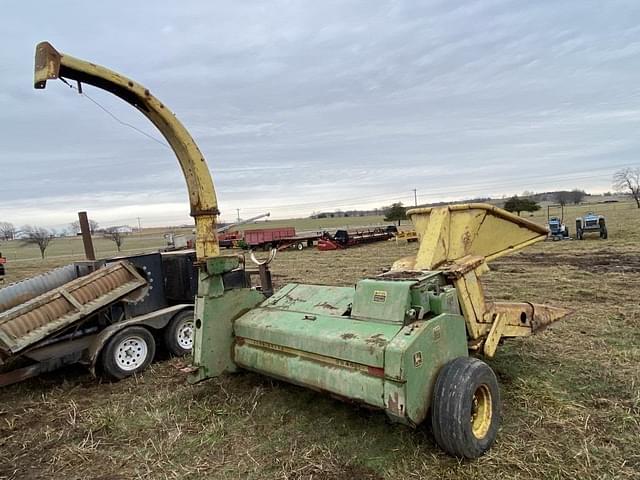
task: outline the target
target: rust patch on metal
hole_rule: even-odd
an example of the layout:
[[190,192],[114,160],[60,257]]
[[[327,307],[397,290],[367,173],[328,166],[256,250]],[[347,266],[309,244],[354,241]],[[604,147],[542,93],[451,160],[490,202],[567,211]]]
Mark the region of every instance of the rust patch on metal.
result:
[[366,343],[367,343],[372,346],[376,346],[383,347],[389,342],[385,339],[383,334],[377,334],[371,336],[366,339]]
[[465,249],[464,250],[465,252],[468,251],[472,241],[471,234],[466,228],[465,231],[462,237],[462,241],[464,245]]
[[289,293],[288,293],[281,298],[283,298],[290,302],[290,303],[294,303],[306,301],[304,299],[300,298],[294,296]]
[[404,417],[404,405],[400,401],[399,396],[397,391],[392,394],[388,396],[387,403],[387,409],[394,415],[400,417]]
[[338,308],[331,304],[326,301],[320,303],[318,303],[314,305],[315,307],[324,308],[330,310],[338,310]]

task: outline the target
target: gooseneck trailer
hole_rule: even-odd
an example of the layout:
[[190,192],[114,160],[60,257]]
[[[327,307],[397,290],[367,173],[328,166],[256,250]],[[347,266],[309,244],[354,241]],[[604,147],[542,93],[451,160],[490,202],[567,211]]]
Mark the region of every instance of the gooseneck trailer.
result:
[[390,419],[413,427],[430,420],[437,443],[452,455],[472,458],[483,454],[494,443],[500,418],[500,397],[497,379],[490,367],[474,355],[492,357],[503,338],[532,335],[566,314],[565,310],[538,304],[489,302],[485,298],[480,280],[490,260],[528,246],[547,237],[547,229],[486,204],[457,205],[408,211],[420,239],[417,255],[397,261],[388,274],[359,280],[354,287],[342,287],[290,284],[270,296],[268,264],[260,264],[261,290],[233,280],[244,272],[239,255],[221,255],[216,238],[217,201],[209,169],[193,139],[169,109],[141,85],[106,68],[59,53],[47,42],[37,46],[35,88],[44,88],[48,80],[59,78],[93,85],[113,93],[137,108],[158,127],[176,154],[187,183],[192,214],[195,218],[198,278],[191,382],[196,382],[241,369],[251,370],[386,411]]

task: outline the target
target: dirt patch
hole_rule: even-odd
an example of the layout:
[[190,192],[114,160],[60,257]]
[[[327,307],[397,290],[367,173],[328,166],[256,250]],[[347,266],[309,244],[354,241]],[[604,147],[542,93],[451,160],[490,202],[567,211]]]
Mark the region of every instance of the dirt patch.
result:
[[598,251],[582,252],[576,254],[539,252],[531,253],[523,253],[505,260],[496,262],[491,264],[491,270],[509,272],[515,267],[515,272],[520,272],[519,266],[535,265],[540,266],[570,266],[593,273],[635,273],[640,272],[640,255],[628,252],[614,252],[602,250]]
[[352,480],[356,479],[361,480],[381,480],[382,477],[367,467],[356,465],[348,465],[334,471],[324,472],[321,471],[299,476],[292,476],[291,478],[301,479],[334,480]]

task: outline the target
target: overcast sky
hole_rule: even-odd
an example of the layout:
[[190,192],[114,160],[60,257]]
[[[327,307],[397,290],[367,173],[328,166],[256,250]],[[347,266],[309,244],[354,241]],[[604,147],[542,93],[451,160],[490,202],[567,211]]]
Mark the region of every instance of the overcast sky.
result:
[[[243,218],[268,211],[275,217],[306,216],[314,211],[374,207],[397,201],[412,204],[414,187],[423,202],[577,187],[600,192],[611,189],[611,175],[618,167],[640,165],[640,2],[571,0],[501,1],[229,1],[155,2],[6,2],[1,15],[0,140],[0,221],[62,228],[82,210],[104,225],[122,224],[165,225],[189,222],[186,188],[172,151],[116,121],[90,101],[56,80],[38,92],[33,89],[33,56],[36,43],[47,39],[60,51],[107,66],[142,83],[173,110],[194,136],[212,169],[223,219],[234,219],[238,207]],[[86,86],[86,92],[120,119],[161,139],[154,127],[129,105],[97,89]]]

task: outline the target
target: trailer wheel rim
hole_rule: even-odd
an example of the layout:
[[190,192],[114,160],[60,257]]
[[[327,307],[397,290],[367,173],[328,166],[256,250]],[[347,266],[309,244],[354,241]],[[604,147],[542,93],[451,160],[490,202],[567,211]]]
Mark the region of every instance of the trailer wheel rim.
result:
[[483,439],[487,434],[491,426],[492,420],[492,397],[488,386],[483,384],[478,387],[474,393],[472,403],[471,421],[472,433],[478,439]]
[[130,336],[123,339],[116,347],[114,352],[116,365],[123,371],[133,371],[143,365],[148,355],[149,349],[146,341],[141,336]]
[[194,324],[193,320],[189,318],[184,320],[177,326],[176,331],[176,341],[180,347],[186,350],[191,350],[193,346],[193,338]]

